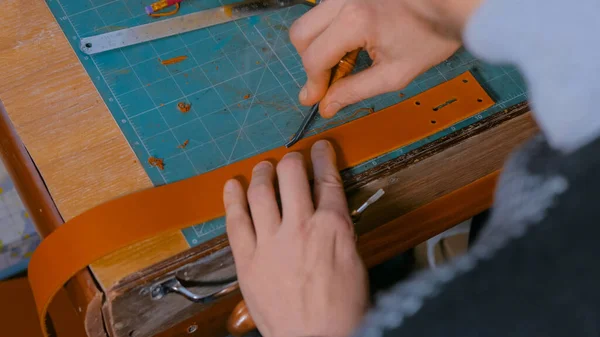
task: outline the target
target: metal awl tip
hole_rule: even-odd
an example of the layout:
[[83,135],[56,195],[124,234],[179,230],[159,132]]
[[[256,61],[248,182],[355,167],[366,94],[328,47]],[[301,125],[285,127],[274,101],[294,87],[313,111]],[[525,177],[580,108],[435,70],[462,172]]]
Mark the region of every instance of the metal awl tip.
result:
[[304,119],[300,127],[289,142],[285,144],[286,148],[289,148],[299,141],[302,137],[306,131],[311,122],[315,117],[318,111],[319,105],[319,103],[318,103],[314,105],[313,106],[309,112],[309,113]]

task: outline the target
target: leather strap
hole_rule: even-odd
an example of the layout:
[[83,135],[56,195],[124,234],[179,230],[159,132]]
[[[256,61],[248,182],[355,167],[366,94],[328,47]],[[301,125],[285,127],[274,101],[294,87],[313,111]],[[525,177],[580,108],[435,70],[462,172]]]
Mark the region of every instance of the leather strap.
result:
[[[320,139],[327,139],[332,142],[338,154],[338,166],[340,170],[351,167],[433,134],[492,106],[494,102],[481,87],[470,73],[466,72],[421,94],[390,107],[300,141],[290,149],[280,147],[255,156],[189,179],[141,191],[112,200],[86,211],[64,224],[43,240],[32,256],[29,266],[29,278],[41,323],[45,321],[48,307],[54,296],[74,274],[103,257],[122,248],[169,231],[178,230],[208,221],[225,215],[221,197],[223,184],[230,178],[237,177],[246,182],[250,179],[253,166],[263,160],[277,161],[290,151],[302,152],[308,161],[311,144]],[[47,337],[46,325],[42,323],[42,329]]]

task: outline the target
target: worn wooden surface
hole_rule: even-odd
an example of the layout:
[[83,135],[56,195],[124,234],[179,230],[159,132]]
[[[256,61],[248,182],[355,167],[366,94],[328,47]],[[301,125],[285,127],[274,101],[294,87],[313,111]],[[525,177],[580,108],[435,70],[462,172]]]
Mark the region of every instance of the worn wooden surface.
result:
[[[0,96],[15,127],[41,174],[62,217],[66,221],[88,209],[105,201],[152,185],[94,86],[43,0],[3,0],[0,24]],[[189,248],[181,233],[175,233],[169,237],[161,238],[120,251],[92,265],[92,269],[100,285],[107,288],[132,272],[149,266]],[[168,245],[156,244],[161,240],[167,240]],[[140,258],[129,259],[133,255]]]
[[[514,116],[508,115],[509,119],[504,119],[502,115],[490,120],[488,126],[494,126],[484,131],[470,136],[458,134],[458,138],[467,137],[438,154],[433,148],[429,151],[436,154],[424,160],[419,160],[405,169],[401,169],[383,179],[374,180],[360,188],[376,189],[386,184],[385,180],[406,180],[405,174],[418,174],[413,169],[426,176],[430,176],[434,181],[447,187],[426,187],[435,189],[428,202],[423,206],[411,207],[412,201],[404,195],[418,187],[407,184],[393,186],[397,196],[387,201],[396,204],[398,209],[378,203],[373,204],[359,230],[362,234],[357,245],[366,264],[372,266],[382,262],[440,233],[454,225],[468,219],[490,207],[492,203],[495,180],[490,176],[498,174],[510,152],[536,133],[538,129],[530,113]],[[460,185],[457,189],[443,193],[438,192],[447,188],[448,182],[455,179],[461,180],[468,176],[469,183]],[[450,170],[442,170],[442,175],[436,176],[426,169],[431,166],[439,167],[448,165]],[[384,225],[371,230],[368,223],[372,221],[385,221]],[[429,185],[425,180],[423,185]]]
[[353,205],[359,204],[380,188],[386,191],[385,197],[374,204],[363,215],[357,225],[357,233],[362,234],[372,230],[374,225],[386,223],[448,193],[472,182],[501,168],[508,154],[517,146],[537,132],[537,128],[528,111],[526,105],[499,113],[456,133],[450,135],[391,161],[382,164],[358,176],[345,179],[349,203]]
[[[154,300],[151,296],[152,286],[166,279],[176,276],[181,280],[200,281],[211,281],[218,283],[214,286],[187,286],[192,291],[199,296],[205,296],[218,291],[225,285],[217,282],[222,280],[226,284],[236,277],[235,268],[230,250],[228,247],[215,252],[209,250],[204,257],[191,263],[175,269],[167,273],[161,273],[159,278],[146,283],[138,284],[133,288],[109,293],[110,299],[106,304],[105,312],[108,322],[107,326],[112,337],[152,337],[158,332],[164,331],[183,320],[188,319],[211,308],[211,304],[194,303],[180,295],[174,294],[169,294],[158,300]],[[228,298],[235,295],[225,296]]]

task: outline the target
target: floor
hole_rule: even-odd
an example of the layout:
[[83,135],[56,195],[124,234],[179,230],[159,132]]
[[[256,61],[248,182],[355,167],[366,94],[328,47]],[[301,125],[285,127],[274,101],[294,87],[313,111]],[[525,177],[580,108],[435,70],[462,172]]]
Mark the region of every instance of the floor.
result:
[[11,179],[2,162],[0,162],[0,280],[2,280],[22,272],[26,269],[31,255],[41,240],[35,230],[34,224],[26,211]]

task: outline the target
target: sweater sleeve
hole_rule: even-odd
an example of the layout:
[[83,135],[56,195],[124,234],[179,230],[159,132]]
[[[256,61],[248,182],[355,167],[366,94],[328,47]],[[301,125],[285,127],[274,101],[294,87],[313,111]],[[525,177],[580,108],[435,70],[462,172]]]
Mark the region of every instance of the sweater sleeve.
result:
[[566,1],[562,0],[486,0],[470,19],[463,34],[465,46],[478,58],[491,63],[516,64],[524,77],[528,87],[530,101],[536,120],[551,146],[565,152],[571,152],[589,143],[600,134],[600,112],[598,106],[600,94],[600,47],[598,36],[600,32],[600,0],[590,0]]

